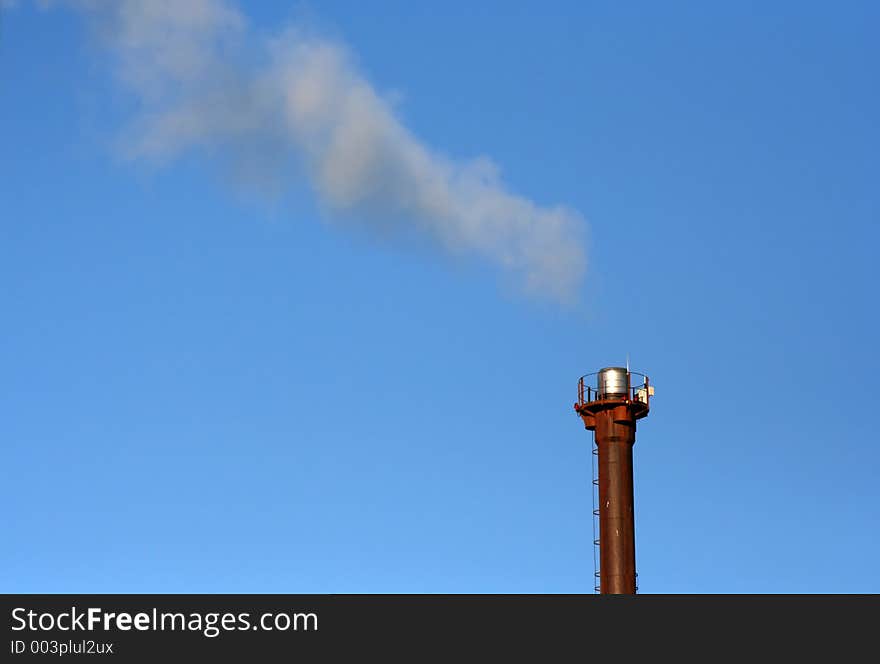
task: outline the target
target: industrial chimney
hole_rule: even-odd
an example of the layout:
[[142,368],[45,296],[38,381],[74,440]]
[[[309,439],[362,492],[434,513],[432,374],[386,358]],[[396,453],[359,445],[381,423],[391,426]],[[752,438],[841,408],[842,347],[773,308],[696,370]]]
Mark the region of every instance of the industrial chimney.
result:
[[598,460],[599,528],[599,591],[603,594],[635,594],[636,586],[632,449],[635,442],[636,421],[648,415],[650,399],[654,392],[647,376],[619,367],[609,367],[579,378],[578,400],[574,407],[587,429],[594,432]]

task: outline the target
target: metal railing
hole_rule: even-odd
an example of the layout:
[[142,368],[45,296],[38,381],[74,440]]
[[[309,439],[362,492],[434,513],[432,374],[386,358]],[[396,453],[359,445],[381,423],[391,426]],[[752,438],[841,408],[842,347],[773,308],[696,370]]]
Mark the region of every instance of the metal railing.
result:
[[[652,388],[648,376],[642,373],[629,371],[628,376],[628,385],[624,400],[649,404]],[[582,405],[604,400],[606,396],[600,392],[598,384],[599,372],[594,372],[580,377],[578,384],[578,404]],[[615,394],[608,397],[618,401],[621,395]],[[638,380],[638,384],[634,384],[634,378]]]

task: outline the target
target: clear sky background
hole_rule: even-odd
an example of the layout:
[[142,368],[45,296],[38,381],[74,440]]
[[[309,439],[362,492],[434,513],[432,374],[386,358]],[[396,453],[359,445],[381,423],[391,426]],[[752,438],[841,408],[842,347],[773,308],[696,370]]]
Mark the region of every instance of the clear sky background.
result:
[[589,269],[572,306],[522,295],[497,270],[466,256],[452,258],[416,240],[376,239],[349,222],[327,221],[306,183],[296,180],[271,204],[236,186],[209,153],[190,152],[164,165],[122,159],[114,146],[131,106],[81,16],[62,9],[43,12],[27,2],[3,11],[0,29],[0,515],[0,590],[14,592],[591,592],[590,438],[572,409],[578,375],[627,360],[658,386],[650,417],[640,423],[635,453],[637,564],[642,592],[880,592],[880,495],[878,305],[877,293],[880,4],[869,2],[704,3],[700,2],[327,2],[311,4],[248,2],[246,13],[256,28],[271,34],[304,13],[349,48],[375,89],[395,96],[399,117],[422,141],[454,159],[490,155],[510,189],[543,205],[563,204],[581,213],[589,226]]

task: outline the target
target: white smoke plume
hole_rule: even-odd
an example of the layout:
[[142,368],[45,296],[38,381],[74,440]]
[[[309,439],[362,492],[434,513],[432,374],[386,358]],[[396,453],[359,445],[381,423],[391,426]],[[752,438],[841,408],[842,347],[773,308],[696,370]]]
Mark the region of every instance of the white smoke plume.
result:
[[140,110],[125,137],[126,151],[135,158],[169,159],[189,149],[204,148],[231,159],[237,171],[276,187],[304,172],[327,213],[361,220],[375,229],[396,225],[428,235],[450,252],[481,256],[513,275],[525,291],[565,302],[574,299],[584,274],[583,222],[577,213],[562,207],[542,207],[505,189],[495,165],[487,157],[463,161],[443,157],[414,136],[397,118],[391,105],[359,72],[340,43],[294,27],[267,38],[249,25],[245,16],[225,0],[49,0],[47,4],[71,5],[95,18],[101,38],[109,47],[119,81],[136,97]]

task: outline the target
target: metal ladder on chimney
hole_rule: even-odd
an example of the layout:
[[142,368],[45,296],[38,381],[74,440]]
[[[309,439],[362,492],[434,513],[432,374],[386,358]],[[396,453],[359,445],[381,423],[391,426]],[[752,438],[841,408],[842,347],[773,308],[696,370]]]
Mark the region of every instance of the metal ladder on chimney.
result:
[[600,594],[600,554],[599,549],[600,545],[599,534],[599,500],[598,493],[599,489],[598,480],[598,450],[595,440],[594,434],[591,430],[592,485],[591,483],[592,508],[593,548],[594,574],[594,594]]

